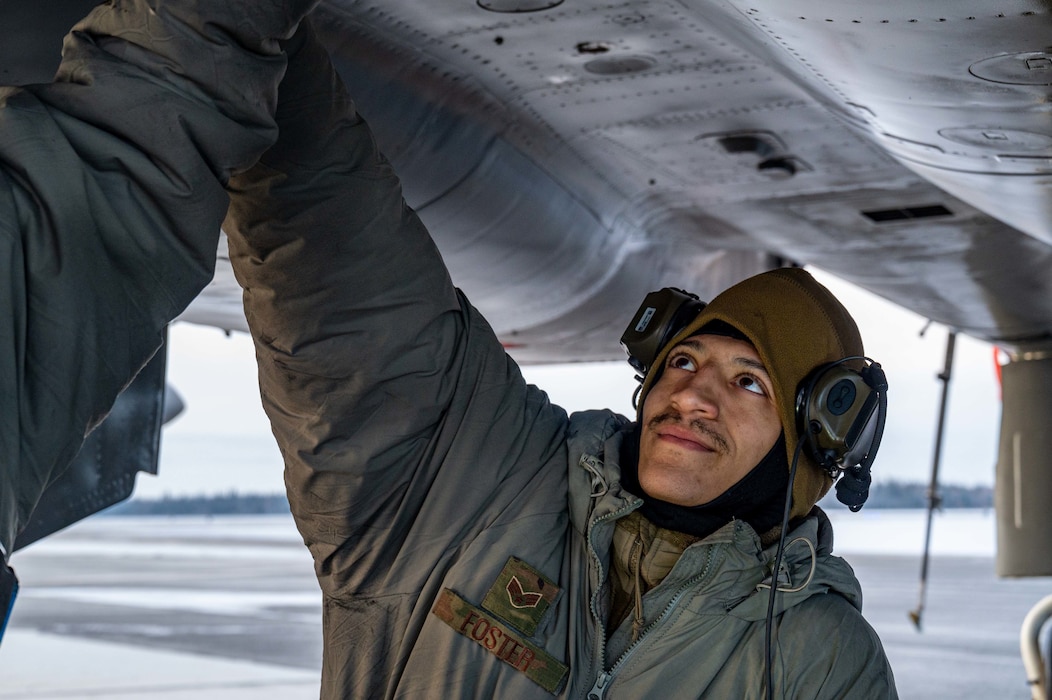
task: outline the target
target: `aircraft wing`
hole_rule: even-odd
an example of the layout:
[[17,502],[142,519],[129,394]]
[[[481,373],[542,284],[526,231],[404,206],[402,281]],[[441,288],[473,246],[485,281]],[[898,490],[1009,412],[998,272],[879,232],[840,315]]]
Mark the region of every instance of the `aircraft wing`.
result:
[[[942,324],[1038,361],[1005,382],[1006,413],[1049,416],[1047,363],[1052,336],[1052,6],[1045,0],[922,2],[918,0],[660,0],[618,3],[552,0],[325,0],[313,18],[343,77],[404,183],[405,195],[431,230],[457,283],[484,313],[512,354],[524,363],[622,358],[616,339],[646,291],[673,284],[707,297],[754,272],[787,263],[815,265]],[[0,79],[7,83],[47,80],[57,62],[60,36],[91,2],[55,0],[45,12],[30,0],[0,3]],[[244,328],[240,297],[221,248],[217,277],[183,318],[229,329]]]

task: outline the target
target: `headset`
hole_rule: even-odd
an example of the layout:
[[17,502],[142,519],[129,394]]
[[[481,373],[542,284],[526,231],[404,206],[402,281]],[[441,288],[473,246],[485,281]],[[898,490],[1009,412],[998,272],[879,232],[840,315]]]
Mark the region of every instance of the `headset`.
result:
[[[795,407],[799,440],[810,457],[834,479],[843,474],[836,485],[837,498],[854,512],[859,511],[869,496],[870,468],[882,438],[887,408],[887,381],[880,364],[862,356],[850,356],[815,368],[799,385]],[[697,296],[676,288],[665,288],[648,294],[619,340],[628,355],[628,362],[638,373],[636,378],[641,384],[661,351],[670,340],[687,326],[707,306]]]
[[707,306],[698,296],[676,288],[668,287],[648,294],[621,337],[620,342],[628,355],[628,362],[638,373],[636,378],[641,384],[656,358],[665,345],[680,331],[688,325]]
[[[870,469],[880,444],[886,419],[888,382],[880,364],[864,356],[850,356],[815,368],[801,384],[797,394],[795,410],[800,439],[810,457],[833,478],[843,474],[836,485],[837,498],[853,512],[859,511],[868,498],[871,479]],[[862,363],[862,368],[858,370],[849,367],[846,363]]]

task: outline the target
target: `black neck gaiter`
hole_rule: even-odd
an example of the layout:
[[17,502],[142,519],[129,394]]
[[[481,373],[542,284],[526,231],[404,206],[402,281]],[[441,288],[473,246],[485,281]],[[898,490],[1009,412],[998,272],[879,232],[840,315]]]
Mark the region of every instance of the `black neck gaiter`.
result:
[[789,472],[784,433],[779,438],[771,449],[751,471],[721,495],[708,503],[696,506],[680,506],[649,496],[638,483],[639,427],[635,425],[625,436],[622,446],[622,481],[627,490],[643,498],[644,503],[639,512],[657,526],[704,538],[735,518],[746,521],[760,536],[780,524],[783,514]]

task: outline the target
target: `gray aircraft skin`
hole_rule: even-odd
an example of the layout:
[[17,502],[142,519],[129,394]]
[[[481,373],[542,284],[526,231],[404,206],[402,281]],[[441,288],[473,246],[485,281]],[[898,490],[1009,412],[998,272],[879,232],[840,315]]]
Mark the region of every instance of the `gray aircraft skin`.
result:
[[[405,194],[434,235],[455,280],[484,314],[516,360],[531,363],[623,358],[617,339],[645,293],[664,286],[686,288],[707,299],[739,279],[780,264],[817,266],[960,333],[998,344],[1012,359],[1003,369],[1003,421],[997,481],[999,572],[1005,575],[1052,575],[1051,472],[1043,457],[1052,447],[1052,206],[1052,1],[662,0],[611,3],[591,0],[325,0],[312,17],[344,79],[404,183]],[[20,546],[130,493],[135,470],[156,468],[156,434],[131,451],[134,429],[114,420],[99,459],[67,472],[77,489],[56,484],[38,508],[41,524]],[[62,35],[94,4],[90,0],[0,1],[0,84],[47,82],[59,60]],[[220,246],[215,280],[182,317],[188,321],[245,330],[240,293]],[[163,417],[163,366],[145,392],[153,426]]]

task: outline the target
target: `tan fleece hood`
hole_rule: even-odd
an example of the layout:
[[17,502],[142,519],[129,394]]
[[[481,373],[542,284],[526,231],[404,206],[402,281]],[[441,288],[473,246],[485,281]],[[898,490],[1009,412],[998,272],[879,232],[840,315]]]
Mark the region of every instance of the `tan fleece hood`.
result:
[[[772,380],[786,441],[787,457],[790,464],[798,444],[799,432],[795,412],[796,394],[802,381],[815,367],[850,356],[863,356],[863,346],[856,324],[844,306],[806,271],[796,268],[783,268],[756,275],[735,285],[716,296],[696,318],[661,350],[643,384],[639,405],[640,417],[647,394],[660,374],[670,350],[685,339],[696,334],[708,323],[719,320],[728,323],[745,335],[756,349]],[[806,453],[802,453],[793,489],[792,518],[804,516],[829,489],[834,481]]]

